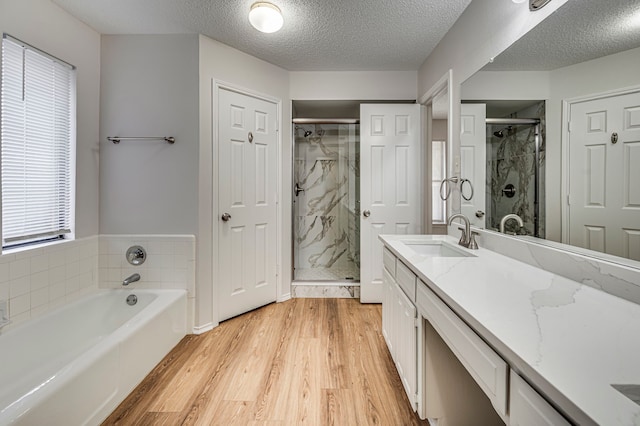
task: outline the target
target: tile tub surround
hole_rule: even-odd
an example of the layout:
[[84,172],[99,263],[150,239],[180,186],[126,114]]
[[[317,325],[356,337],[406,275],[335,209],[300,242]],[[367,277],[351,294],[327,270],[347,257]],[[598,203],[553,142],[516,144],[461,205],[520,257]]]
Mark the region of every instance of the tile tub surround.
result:
[[[640,305],[631,302],[561,276],[499,254],[480,245],[480,249],[471,251],[476,257],[451,258],[418,256],[401,241],[410,238],[420,241],[437,240],[457,244],[457,238],[449,236],[422,236],[381,236],[385,245],[398,257],[433,291],[489,344],[516,370],[575,422],[582,424],[630,425],[640,423],[640,406],[613,388],[612,384],[640,384],[640,371],[637,360],[640,347]],[[640,283],[640,270],[635,270],[635,281]]]
[[98,289],[98,236],[53,243],[35,248],[29,248],[2,254],[0,258],[0,299],[8,301],[8,315],[12,322],[1,330],[7,330],[25,321],[39,316],[62,305],[73,301]]
[[[141,280],[130,284],[125,288],[134,289],[187,289],[188,325],[189,329],[193,328],[195,305],[195,236],[191,235],[100,235],[99,244],[99,288],[123,288],[122,281],[132,274],[137,273],[141,275]],[[142,265],[134,266],[129,264],[125,256],[126,250],[132,245],[140,245],[146,250],[147,256],[146,260]]]

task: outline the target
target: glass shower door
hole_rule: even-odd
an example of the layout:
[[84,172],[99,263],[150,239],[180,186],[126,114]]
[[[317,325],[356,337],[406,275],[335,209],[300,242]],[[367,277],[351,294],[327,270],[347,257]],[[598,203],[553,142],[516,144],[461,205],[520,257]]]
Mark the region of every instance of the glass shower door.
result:
[[359,281],[360,276],[359,217],[359,124],[296,124],[294,136],[294,174],[293,219],[294,281]]

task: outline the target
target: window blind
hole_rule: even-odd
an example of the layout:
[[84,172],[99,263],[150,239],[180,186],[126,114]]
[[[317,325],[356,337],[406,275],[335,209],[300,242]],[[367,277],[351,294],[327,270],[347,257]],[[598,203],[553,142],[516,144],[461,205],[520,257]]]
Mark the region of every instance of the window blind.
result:
[[5,35],[2,41],[2,74],[0,136],[1,151],[2,233],[3,247],[56,238],[71,232],[72,182],[72,166],[74,147],[75,85],[75,71],[73,67],[38,50]]

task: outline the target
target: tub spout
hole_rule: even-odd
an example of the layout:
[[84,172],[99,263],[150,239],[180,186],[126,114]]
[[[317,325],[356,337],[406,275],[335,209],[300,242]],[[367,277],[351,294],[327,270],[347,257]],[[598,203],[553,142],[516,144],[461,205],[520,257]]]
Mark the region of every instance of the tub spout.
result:
[[130,276],[124,279],[122,283],[123,286],[126,286],[141,279],[141,276],[137,273],[135,273]]

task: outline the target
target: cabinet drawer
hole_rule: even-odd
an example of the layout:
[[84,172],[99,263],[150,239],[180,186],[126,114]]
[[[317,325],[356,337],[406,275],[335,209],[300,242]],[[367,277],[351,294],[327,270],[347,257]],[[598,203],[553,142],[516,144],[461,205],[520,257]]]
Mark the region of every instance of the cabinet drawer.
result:
[[396,258],[394,255],[388,248],[384,247],[383,252],[383,262],[384,266],[387,270],[393,279],[394,277],[395,279],[396,271]]
[[524,381],[518,374],[511,370],[510,379],[510,426],[541,426],[545,425],[554,426],[568,426],[571,424],[559,413],[535,390]]
[[396,266],[396,281],[410,300],[411,302],[415,302],[416,292],[416,275],[406,266],[400,261],[397,261]]
[[491,401],[493,406],[501,417],[506,418],[507,398],[507,383],[509,368],[505,361],[495,352],[467,325],[432,291],[421,281],[417,288],[417,295],[416,302],[419,313],[428,320]]

